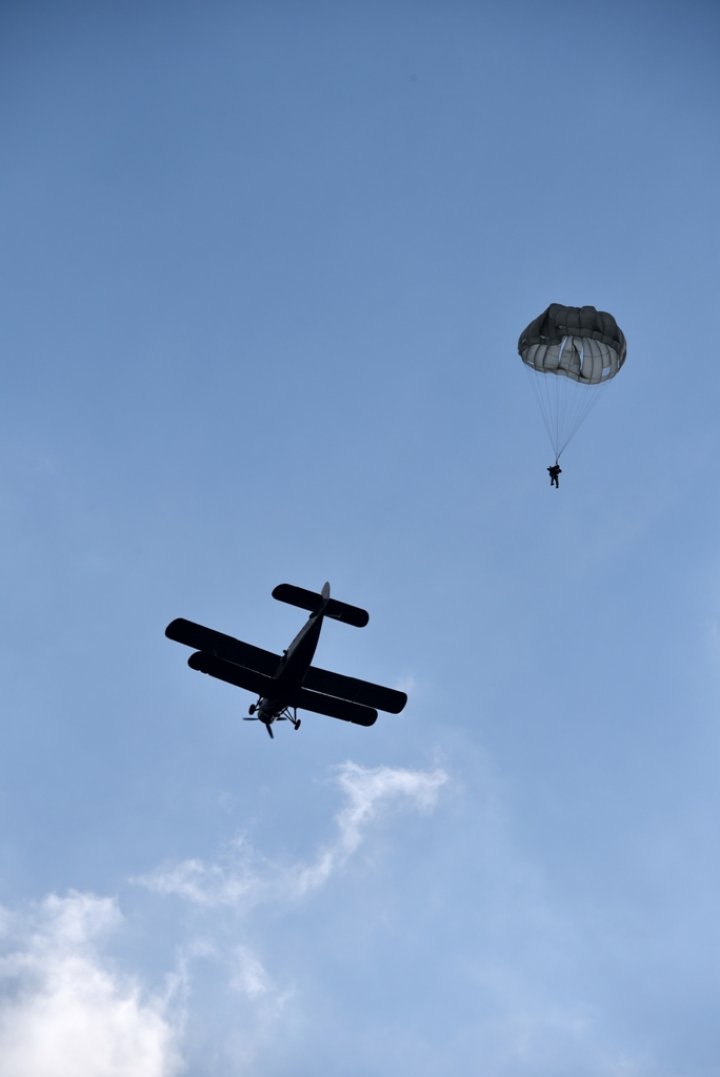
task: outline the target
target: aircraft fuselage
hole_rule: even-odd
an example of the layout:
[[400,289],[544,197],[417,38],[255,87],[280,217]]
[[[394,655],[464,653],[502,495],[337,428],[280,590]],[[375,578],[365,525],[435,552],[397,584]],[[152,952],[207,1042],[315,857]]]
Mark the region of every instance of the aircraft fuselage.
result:
[[288,704],[288,699],[300,688],[314,657],[322,627],[323,613],[321,611],[312,614],[293,640],[281,658],[276,672],[273,677],[276,687],[271,695],[260,698],[257,705],[258,718],[262,721],[271,722]]

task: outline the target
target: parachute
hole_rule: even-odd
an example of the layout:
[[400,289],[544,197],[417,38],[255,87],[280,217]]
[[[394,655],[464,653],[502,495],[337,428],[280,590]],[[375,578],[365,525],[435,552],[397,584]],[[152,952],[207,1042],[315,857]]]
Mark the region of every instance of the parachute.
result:
[[627,349],[626,341],[613,316],[592,306],[570,307],[553,303],[522,332],[518,345],[518,351],[531,376],[547,432],[557,459],[575,435],[601,394],[602,388],[619,372],[625,361]]

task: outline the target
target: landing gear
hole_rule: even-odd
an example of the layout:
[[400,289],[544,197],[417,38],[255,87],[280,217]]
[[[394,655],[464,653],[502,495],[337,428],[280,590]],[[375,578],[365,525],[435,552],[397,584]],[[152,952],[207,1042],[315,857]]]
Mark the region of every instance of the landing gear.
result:
[[[275,707],[266,700],[261,699],[256,703],[249,705],[248,714],[243,721],[261,720],[266,727],[270,737],[274,739],[274,734],[270,725],[275,721],[288,720],[296,731],[301,727],[301,720],[297,717],[296,708],[285,707],[275,714]],[[265,704],[261,709],[261,703]]]
[[301,723],[301,719],[297,718],[296,708],[285,707],[276,720],[288,720],[296,731],[300,728]]

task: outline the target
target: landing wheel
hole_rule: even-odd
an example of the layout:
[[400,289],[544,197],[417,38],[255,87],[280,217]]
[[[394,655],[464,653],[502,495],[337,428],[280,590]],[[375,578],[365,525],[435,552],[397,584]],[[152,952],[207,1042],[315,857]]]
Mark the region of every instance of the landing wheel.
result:
[[301,720],[299,719],[295,719],[293,723],[295,731],[298,731],[301,725]]
[[257,705],[256,704],[252,704],[249,708],[249,715],[254,715],[257,709]]

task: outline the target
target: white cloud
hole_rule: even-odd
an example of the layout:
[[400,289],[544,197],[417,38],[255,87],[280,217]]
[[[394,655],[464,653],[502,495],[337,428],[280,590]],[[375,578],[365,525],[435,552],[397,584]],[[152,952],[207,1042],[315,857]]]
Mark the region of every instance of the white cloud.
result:
[[[320,890],[344,867],[370,835],[371,828],[386,824],[396,810],[433,811],[447,776],[444,770],[416,771],[386,767],[366,768],[348,762],[337,769],[333,779],[342,794],[342,803],[336,815],[333,839],[316,849],[307,862],[274,861],[258,854],[243,835],[235,839],[213,860],[190,858],[178,863],[163,865],[154,872],[131,880],[156,894],[176,896],[198,908],[205,935],[185,951],[184,965],[193,964],[193,986],[189,994],[212,995],[220,979],[225,985],[225,994],[215,1000],[213,1021],[227,1017],[232,996],[232,1032],[224,1031],[222,1046],[211,1036],[216,1063],[237,1073],[250,1072],[261,1052],[278,1050],[277,1031],[279,1021],[287,1034],[303,1019],[307,983],[298,991],[293,981],[294,973],[277,980],[253,946],[238,942],[235,929],[213,914],[222,908],[243,915],[260,906],[286,907]],[[203,1055],[208,1045],[208,1032],[194,1028],[191,1012],[187,1050],[192,1057]]]
[[[350,947],[312,918],[314,901],[350,861],[393,823],[396,812],[433,812],[449,783],[446,771],[363,767],[347,762],[332,777],[341,798],[329,838],[301,863],[282,863],[261,857],[242,837],[230,845],[218,861],[194,859],[161,870],[143,882],[158,893],[176,895],[194,906],[190,920],[186,906],[162,910],[176,958],[164,998],[149,993],[140,978],[123,975],[106,955],[125,929],[117,901],[88,894],[50,897],[22,916],[0,906],[0,1077],[178,1077],[183,1073],[291,1073],[298,1058],[321,1058],[326,1069],[352,1045],[358,1072],[439,1072],[448,1061],[482,1056],[495,1077],[581,1072],[588,1077],[637,1077],[660,1072],[615,1041],[601,1002],[577,973],[585,958],[582,938],[561,913],[543,879],[514,847],[490,776],[484,773],[482,803],[472,801],[477,853],[472,869],[464,859],[463,887],[473,895],[474,915],[467,914],[461,942],[450,918],[433,916],[434,878],[440,876],[441,909],[451,907],[454,882],[435,855],[417,881],[417,901],[393,921],[385,892],[359,945]],[[387,938],[394,948],[385,986],[375,984],[375,967]],[[377,990],[394,1001],[365,1013],[356,1002]],[[241,932],[237,912],[265,906],[248,932]],[[442,1013],[443,998],[464,1000],[437,1022],[424,1020],[423,1013]],[[442,842],[443,854],[460,860],[466,837],[458,833],[458,844]],[[419,1015],[415,1015],[415,982],[422,984]],[[318,901],[322,918],[338,903]],[[461,787],[456,808],[468,814]],[[433,968],[439,982],[425,979],[425,968]],[[399,987],[409,983],[408,999]]]
[[302,894],[322,886],[330,876],[347,862],[363,842],[367,828],[394,805],[407,801],[421,811],[431,810],[435,807],[440,789],[448,779],[446,773],[439,769],[429,772],[381,767],[370,769],[347,762],[338,771],[338,783],[345,794],[347,802],[336,818],[339,832],[335,842],[321,850],[314,864],[296,870],[295,881],[298,892]]
[[136,877],[131,880],[161,894],[173,894],[199,905],[230,905],[238,907],[250,907],[258,901],[263,893],[265,882],[261,876],[253,873],[252,852],[243,848],[232,847],[220,862],[210,863],[194,858],[187,859],[176,865],[168,865],[148,875]]
[[410,806],[419,811],[430,811],[435,807],[440,791],[448,776],[441,768],[430,771],[415,771],[387,767],[367,768],[348,762],[338,769],[337,782],[345,796],[345,803],[336,817],[337,833],[335,840],[320,849],[311,863],[285,866],[258,858],[243,837],[236,840],[215,863],[192,858],[173,865],[166,865],[147,875],[136,877],[132,881],[160,894],[173,894],[201,906],[228,906],[244,912],[262,901],[298,898],[323,886],[333,874],[340,870],[360,847],[370,826],[399,805]]
[[240,911],[247,911],[269,896],[274,889],[273,881],[276,871],[272,864],[257,855],[244,837],[240,836],[228,844],[216,860],[211,862],[196,858],[189,858],[176,864],[165,864],[149,874],[132,877],[130,881],[158,894],[178,896],[195,905],[209,907],[228,906]]
[[260,1000],[274,997],[275,988],[259,958],[246,947],[240,946],[235,948],[233,956],[233,968],[230,980],[230,986],[238,993],[252,1000]]
[[100,954],[101,939],[118,929],[123,919],[114,900],[74,892],[64,898],[51,895],[25,916],[13,915],[3,909],[2,955],[0,959],[0,1077],[170,1077],[181,1072],[176,1029],[166,1014],[167,1000],[146,997],[136,980],[120,975]]

